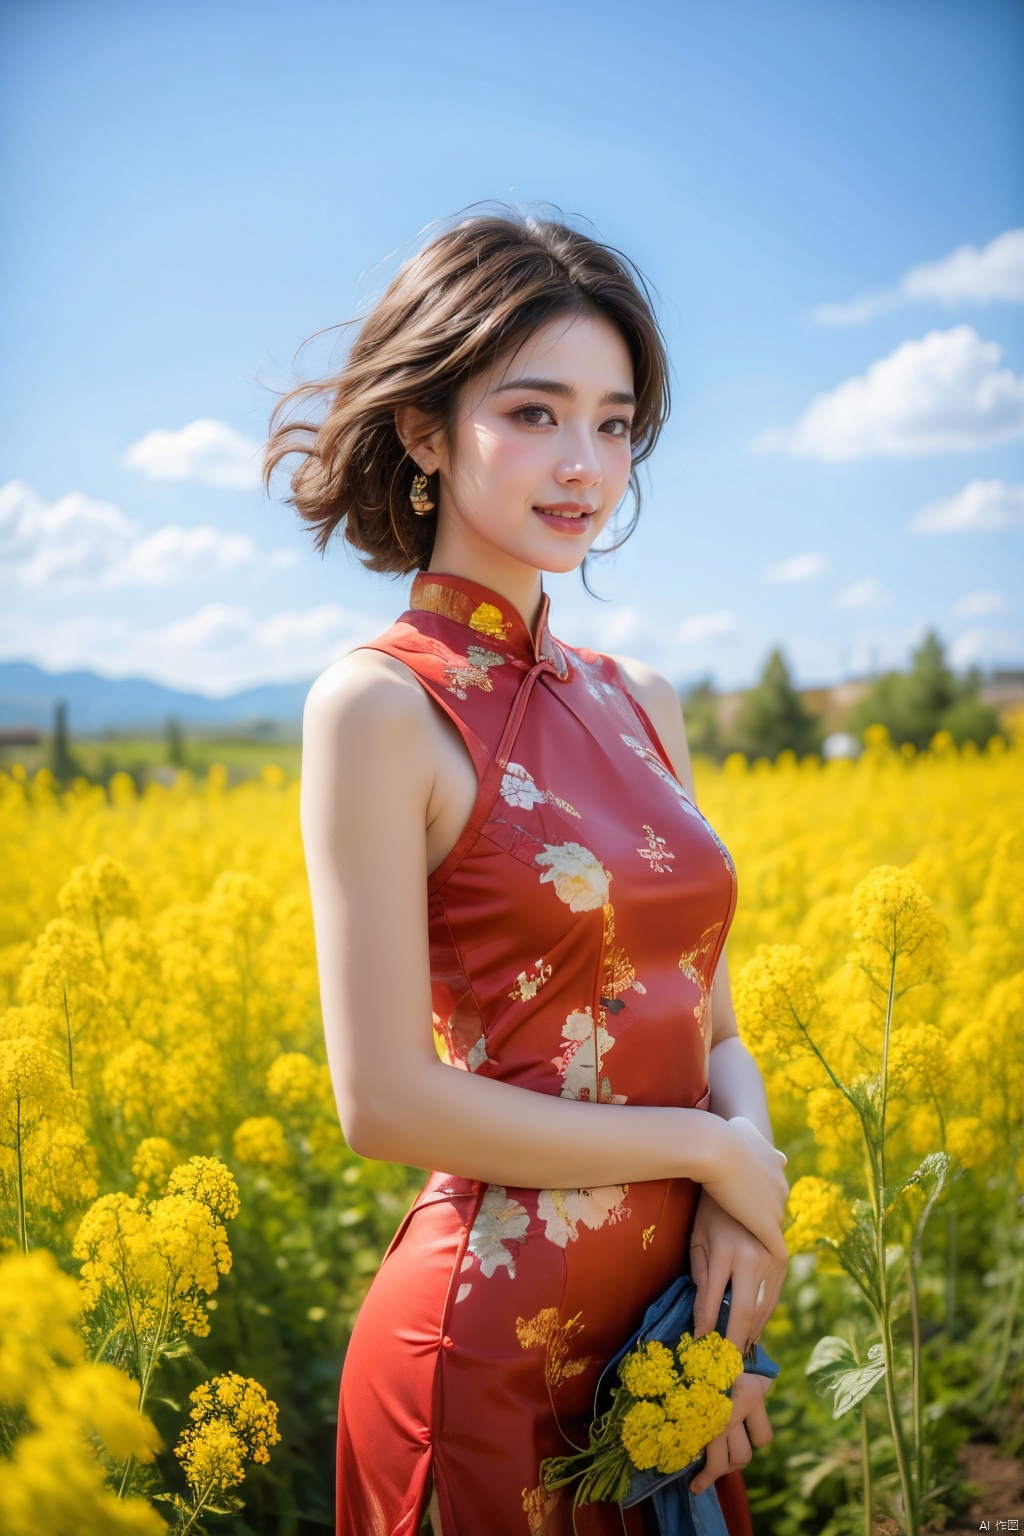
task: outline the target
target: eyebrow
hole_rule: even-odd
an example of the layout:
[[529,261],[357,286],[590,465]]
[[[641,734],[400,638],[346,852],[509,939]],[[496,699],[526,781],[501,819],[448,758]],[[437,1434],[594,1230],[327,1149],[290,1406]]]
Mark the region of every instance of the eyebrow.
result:
[[[527,377],[507,382],[498,386],[492,393],[497,393],[521,389],[527,389],[552,394],[568,400],[575,400],[576,392],[572,386],[560,381],[531,377]],[[636,397],[630,392],[611,391],[605,394],[599,403],[603,405],[614,404],[637,405]]]

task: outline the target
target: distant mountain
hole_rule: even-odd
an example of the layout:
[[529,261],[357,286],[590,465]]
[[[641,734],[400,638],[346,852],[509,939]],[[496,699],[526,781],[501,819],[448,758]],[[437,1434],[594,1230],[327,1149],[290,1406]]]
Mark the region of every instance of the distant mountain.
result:
[[52,674],[29,662],[0,662],[0,727],[31,726],[52,730],[55,703],[65,701],[68,713],[68,728],[72,735],[97,733],[109,729],[127,730],[162,730],[169,715],[176,716],[184,726],[243,726],[265,721],[296,729],[300,724],[305,697],[313,681],[265,685],[216,699],[163,686],[145,678],[110,679],[86,670]]

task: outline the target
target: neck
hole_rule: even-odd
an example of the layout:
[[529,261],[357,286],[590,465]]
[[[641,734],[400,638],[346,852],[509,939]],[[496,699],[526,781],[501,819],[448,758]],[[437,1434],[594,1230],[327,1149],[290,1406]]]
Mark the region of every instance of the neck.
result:
[[541,571],[508,555],[489,542],[446,537],[443,525],[438,534],[427,571],[462,577],[488,587],[517,609],[529,631],[533,633],[540,608],[543,592]]

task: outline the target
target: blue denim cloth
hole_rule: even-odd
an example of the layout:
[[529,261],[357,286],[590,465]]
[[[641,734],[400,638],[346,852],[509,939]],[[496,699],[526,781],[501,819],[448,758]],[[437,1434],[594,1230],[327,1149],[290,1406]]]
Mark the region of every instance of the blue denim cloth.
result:
[[[621,1506],[630,1507],[650,1497],[661,1536],[729,1536],[714,1483],[697,1496],[690,1491],[690,1483],[706,1464],[705,1451],[680,1472],[666,1474],[646,1470],[635,1473]],[[626,1354],[641,1344],[656,1339],[673,1349],[682,1333],[692,1330],[697,1287],[689,1275],[682,1275],[650,1305],[638,1330],[608,1363],[599,1379],[595,1395],[595,1418],[611,1406],[613,1389],[618,1385],[617,1367]],[[781,1370],[758,1343],[744,1359],[744,1371],[775,1378]],[[726,1288],[715,1329],[722,1335],[726,1334],[731,1303],[731,1282]]]

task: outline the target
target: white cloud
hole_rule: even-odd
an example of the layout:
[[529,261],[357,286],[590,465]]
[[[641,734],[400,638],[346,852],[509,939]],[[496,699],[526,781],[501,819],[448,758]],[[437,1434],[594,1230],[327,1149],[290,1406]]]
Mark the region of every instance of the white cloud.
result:
[[996,342],[985,342],[966,324],[945,331],[931,331],[922,339],[903,342],[890,355],[873,363],[863,376],[847,379],[832,391],[816,396],[791,429],[768,429],[751,442],[755,450],[777,449],[795,456],[838,462],[875,455],[895,457],[979,449],[1024,436],[1024,378],[998,366],[1003,352]]
[[974,664],[984,669],[1000,666],[1020,668],[1024,665],[1024,633],[1015,633],[982,628],[974,628],[965,631],[955,639],[949,648],[948,657],[951,666],[960,671]]
[[1004,610],[1007,605],[1005,596],[998,591],[991,589],[980,589],[963,594],[952,603],[952,614],[958,618],[976,618]]
[[569,644],[589,646],[602,652],[629,655],[643,661],[676,683],[701,671],[717,671],[733,650],[740,635],[740,621],[736,613],[724,608],[673,620],[666,615],[661,619],[630,604],[602,605],[600,609],[576,606],[575,595],[566,591],[566,605],[559,606],[555,632]]
[[762,574],[763,580],[770,583],[795,582],[810,579],[822,573],[827,567],[826,556],[817,552],[807,552],[767,566]]
[[149,677],[166,685],[217,697],[270,682],[290,682],[313,677],[359,642],[376,637],[390,621],[329,604],[303,611],[282,611],[260,620],[246,607],[212,603],[181,619],[153,626],[111,616],[72,617],[54,622],[6,614],[0,617],[0,658],[30,659],[50,671],[87,668],[109,677]]
[[157,480],[195,480],[212,486],[248,489],[260,484],[260,443],[221,421],[203,417],[176,431],[160,428],[151,431],[127,449],[124,455],[125,464]]
[[704,615],[693,615],[681,622],[676,629],[675,637],[679,644],[694,645],[735,633],[740,625],[737,615],[729,610],[721,609]]
[[889,594],[876,577],[865,577],[845,586],[836,596],[836,601],[839,606],[852,609],[876,606],[888,600]]
[[895,288],[861,295],[850,303],[820,305],[812,311],[812,318],[821,325],[853,325],[862,323],[902,303],[925,300],[937,301],[947,306],[966,301],[986,304],[991,301],[1024,302],[1024,229],[1015,229],[999,235],[982,249],[966,243],[939,261],[916,265],[906,273]]
[[246,534],[224,532],[206,524],[189,528],[170,523],[149,533],[115,506],[72,491],[48,506],[28,484],[14,479],[0,488],[0,587],[17,587],[45,592],[133,586],[162,587],[199,580],[261,562],[276,570],[298,564],[298,552],[283,548],[264,554]]
[[930,504],[920,509],[909,522],[911,532],[931,534],[965,531],[990,531],[1024,527],[1024,485],[1012,486],[1001,480],[974,480],[953,497]]

